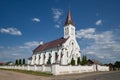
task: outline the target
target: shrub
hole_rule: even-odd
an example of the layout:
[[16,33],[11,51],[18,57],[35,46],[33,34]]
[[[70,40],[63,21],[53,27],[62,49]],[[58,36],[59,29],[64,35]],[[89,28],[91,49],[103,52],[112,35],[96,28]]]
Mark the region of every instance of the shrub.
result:
[[19,64],[18,59],[16,59],[15,64],[16,65],[18,65]]
[[72,57],[71,64],[71,65],[75,65],[75,61]]
[[25,62],[25,59],[23,59],[22,63],[24,66]]
[[80,57],[78,57],[77,61],[77,65],[80,65],[81,64]]

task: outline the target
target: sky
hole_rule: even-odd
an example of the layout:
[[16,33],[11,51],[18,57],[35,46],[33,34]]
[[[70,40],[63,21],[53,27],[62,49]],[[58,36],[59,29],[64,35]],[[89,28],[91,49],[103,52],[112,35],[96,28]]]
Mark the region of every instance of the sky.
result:
[[120,61],[120,4],[120,0],[0,0],[0,62],[10,61],[14,61],[17,59],[23,58],[27,59],[28,58],[32,55],[32,51],[38,46],[40,41],[43,41],[44,43],[63,37],[63,33],[64,23],[66,19],[66,18],[69,6],[71,11],[73,21],[74,21],[76,29],[76,38],[81,49],[81,53],[82,55],[86,55],[88,59],[94,59],[98,60],[103,63],[113,63],[116,61]]

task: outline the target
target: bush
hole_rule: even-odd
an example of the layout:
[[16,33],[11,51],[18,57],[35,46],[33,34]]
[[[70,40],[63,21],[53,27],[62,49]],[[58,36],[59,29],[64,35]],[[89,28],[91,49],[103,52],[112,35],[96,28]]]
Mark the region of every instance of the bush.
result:
[[71,64],[71,65],[75,65],[75,61],[72,57]]
[[19,59],[19,65],[23,64],[22,63],[21,59]]
[[120,68],[120,61],[116,61],[114,65],[115,65],[116,68]]
[[17,58],[15,64],[16,65],[20,64],[19,63]]
[[25,64],[25,60],[24,58],[22,64],[24,65]]
[[87,58],[88,57],[84,56],[83,55],[81,65],[83,65],[87,64]]
[[49,58],[47,62],[47,64],[51,64],[51,59]]
[[80,57],[78,57],[77,61],[77,65],[80,65],[81,64]]

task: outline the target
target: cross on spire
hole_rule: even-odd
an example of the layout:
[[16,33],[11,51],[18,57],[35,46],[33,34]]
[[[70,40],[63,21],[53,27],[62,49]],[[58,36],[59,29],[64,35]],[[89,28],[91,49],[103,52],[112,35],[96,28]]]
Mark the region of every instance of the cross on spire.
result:
[[71,24],[71,25],[75,26],[73,21],[72,20],[70,9],[69,8],[66,20],[64,26]]

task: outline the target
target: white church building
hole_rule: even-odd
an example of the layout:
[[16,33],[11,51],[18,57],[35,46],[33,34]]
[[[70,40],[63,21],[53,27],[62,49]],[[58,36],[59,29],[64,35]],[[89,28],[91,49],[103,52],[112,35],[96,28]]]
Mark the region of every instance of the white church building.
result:
[[75,61],[76,66],[77,64],[77,60],[79,56],[81,60],[81,58],[80,47],[77,42],[75,34],[75,25],[72,19],[71,13],[69,9],[67,16],[64,26],[64,36],[61,38],[51,41],[46,43],[40,42],[40,44],[37,48],[33,50],[33,53],[31,58],[29,58],[29,62],[28,63],[32,65],[37,64],[35,65],[50,64],[58,63],[62,65],[66,65],[70,64],[72,57]]

